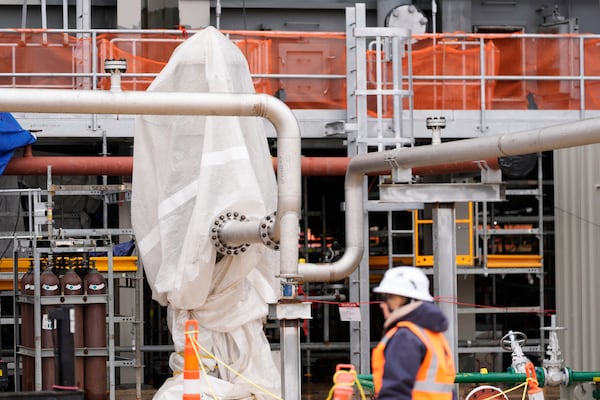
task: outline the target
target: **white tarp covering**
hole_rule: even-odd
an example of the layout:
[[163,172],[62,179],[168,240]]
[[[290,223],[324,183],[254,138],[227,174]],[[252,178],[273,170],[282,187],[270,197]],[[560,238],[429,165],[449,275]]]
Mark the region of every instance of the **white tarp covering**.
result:
[[[250,219],[260,219],[276,210],[277,190],[275,177],[262,120],[256,117],[142,116],[136,118],[132,204],[132,221],[145,271],[155,300],[168,307],[168,321],[175,346],[170,362],[175,377],[168,379],[153,398],[161,400],[181,399],[184,338],[184,324],[187,319],[196,319],[199,324],[199,343],[251,382],[252,385],[220,365],[210,373],[215,379],[201,379],[205,396],[216,394],[219,398],[270,398],[256,389],[254,384],[280,396],[280,373],[272,358],[269,345],[263,332],[263,323],[267,313],[267,303],[276,302],[278,259],[276,253],[261,245],[254,244],[242,255],[224,257],[217,262],[216,252],[209,236],[209,230],[215,218],[227,211],[236,211]],[[200,92],[255,93],[246,60],[236,45],[211,26],[187,39],[176,49],[169,62],[148,90],[170,92]],[[201,362],[210,367],[215,363],[204,357]]]

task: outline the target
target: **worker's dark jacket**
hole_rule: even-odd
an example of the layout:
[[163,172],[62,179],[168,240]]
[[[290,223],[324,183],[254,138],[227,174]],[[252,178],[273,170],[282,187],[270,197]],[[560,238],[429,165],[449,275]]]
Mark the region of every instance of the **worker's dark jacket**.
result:
[[453,384],[455,376],[453,357],[443,333],[448,327],[448,321],[442,312],[434,304],[425,302],[415,302],[394,311],[386,321],[384,338],[373,351],[373,377],[378,400],[457,400]]

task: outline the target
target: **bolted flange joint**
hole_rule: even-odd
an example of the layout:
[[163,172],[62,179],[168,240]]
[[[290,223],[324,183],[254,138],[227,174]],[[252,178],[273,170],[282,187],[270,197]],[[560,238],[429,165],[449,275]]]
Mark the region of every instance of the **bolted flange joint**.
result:
[[259,225],[259,233],[262,243],[273,250],[279,250],[279,242],[272,239],[270,234],[275,223],[276,217],[276,212],[273,213],[264,217],[261,221]]
[[229,245],[221,240],[220,233],[225,225],[229,222],[235,220],[242,222],[246,220],[246,217],[236,212],[231,211],[219,215],[213,222],[210,232],[211,240],[216,249],[219,254],[230,256],[234,256],[246,252],[250,244]]

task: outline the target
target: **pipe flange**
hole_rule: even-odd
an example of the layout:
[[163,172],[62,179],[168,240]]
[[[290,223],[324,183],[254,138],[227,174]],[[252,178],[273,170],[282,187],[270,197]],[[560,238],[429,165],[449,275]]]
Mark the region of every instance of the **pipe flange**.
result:
[[237,212],[227,212],[220,215],[214,220],[210,233],[211,235],[211,240],[218,253],[222,255],[233,256],[246,252],[250,244],[243,244],[235,246],[229,245],[220,240],[220,233],[227,222],[234,220],[243,221],[247,218]]
[[273,213],[264,217],[261,221],[259,228],[259,232],[262,243],[273,250],[279,250],[279,242],[272,239],[270,233],[275,223],[276,217],[276,212]]

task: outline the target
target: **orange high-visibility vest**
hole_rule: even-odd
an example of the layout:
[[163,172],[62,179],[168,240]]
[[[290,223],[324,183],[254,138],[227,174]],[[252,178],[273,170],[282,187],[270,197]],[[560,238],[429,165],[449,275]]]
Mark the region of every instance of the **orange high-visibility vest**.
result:
[[427,350],[423,361],[418,371],[412,393],[412,399],[419,400],[451,400],[453,396],[453,388],[455,377],[455,368],[451,351],[443,333],[431,331],[420,327],[413,323],[406,321],[401,321],[387,332],[372,352],[372,365],[373,379],[376,395],[378,395],[381,389],[385,364],[384,350],[388,342],[400,327],[409,328],[424,344]]

